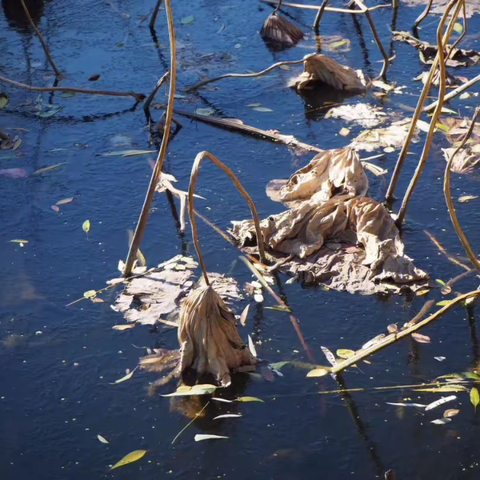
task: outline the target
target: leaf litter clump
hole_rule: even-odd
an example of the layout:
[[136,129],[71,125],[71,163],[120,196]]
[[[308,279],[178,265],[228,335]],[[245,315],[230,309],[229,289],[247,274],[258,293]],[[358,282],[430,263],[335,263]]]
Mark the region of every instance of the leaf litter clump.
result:
[[[280,263],[279,270],[292,274],[299,279],[308,283],[315,283],[338,290],[367,294],[392,292],[399,293],[405,289],[416,290],[428,283],[428,275],[414,265],[412,260],[405,254],[404,245],[393,219],[383,205],[365,196],[369,184],[357,154],[350,147],[338,150],[328,151],[316,156],[309,165],[295,173],[279,190],[278,198],[285,201],[300,200],[283,212],[270,216],[260,223],[262,234],[269,253]],[[251,219],[233,223],[230,233],[249,253],[256,253],[256,236]]]

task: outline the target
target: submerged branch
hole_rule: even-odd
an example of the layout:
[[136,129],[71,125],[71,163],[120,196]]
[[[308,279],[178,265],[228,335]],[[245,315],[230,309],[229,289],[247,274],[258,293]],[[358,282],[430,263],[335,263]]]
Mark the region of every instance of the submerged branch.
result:
[[117,96],[122,97],[133,97],[139,102],[143,101],[145,95],[137,93],[131,92],[127,92],[107,91],[97,90],[83,89],[71,87],[41,87],[33,86],[14,81],[4,77],[0,75],[0,81],[11,85],[20,88],[32,91],[49,92],[66,92],[87,94],[98,95]]
[[229,73],[225,74],[205,80],[191,86],[185,88],[184,91],[189,92],[200,88],[206,85],[220,80],[226,78],[253,78],[261,76],[266,74],[275,69],[280,67],[284,65],[294,65],[303,63],[308,56],[307,56],[299,60],[289,61],[284,61],[278,62],[259,72],[249,73],[245,74],[235,73]]
[[468,257],[478,272],[480,272],[480,263],[473,252],[468,241],[459,224],[451,196],[450,181],[451,166],[455,157],[464,146],[471,136],[478,116],[480,113],[480,107],[477,107],[471,121],[469,129],[460,143],[449,159],[445,168],[444,185],[444,193],[447,206],[453,226],[457,234]]
[[41,33],[35,24],[25,3],[24,0],[20,0],[21,4],[29,22],[38,37],[43,49],[50,64],[55,72],[57,77],[61,77],[61,73],[57,67],[50,53]]

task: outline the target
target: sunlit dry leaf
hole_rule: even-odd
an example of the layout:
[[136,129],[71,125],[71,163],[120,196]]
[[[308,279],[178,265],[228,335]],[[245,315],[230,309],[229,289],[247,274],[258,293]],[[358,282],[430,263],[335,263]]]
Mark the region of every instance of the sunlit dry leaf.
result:
[[265,113],[269,112],[273,112],[273,110],[269,108],[260,106],[258,107],[253,107],[253,111],[254,110],[258,112],[262,112]]
[[4,93],[0,93],[0,110],[4,109],[7,106],[9,102],[9,100],[6,94]]
[[347,349],[338,349],[336,352],[337,357],[344,359],[347,359],[352,356],[355,355],[355,351]]
[[255,346],[253,341],[250,335],[248,335],[248,342],[250,353],[256,358],[257,358],[257,354]]
[[306,376],[309,377],[321,377],[326,375],[331,372],[330,371],[329,369],[324,367],[319,367],[321,368],[316,368],[308,372]]
[[437,302],[437,304],[435,305],[443,307],[448,305],[453,301],[451,300],[442,300],[444,301]]
[[90,222],[91,221],[87,220],[83,222],[82,226],[82,230],[87,233],[90,231]]
[[444,361],[447,358],[443,356],[437,356],[435,357],[434,358],[434,359],[440,362]]
[[161,395],[164,397],[189,396],[198,395],[203,395],[212,394],[218,388],[214,385],[210,384],[200,384],[190,387],[185,385],[178,387],[176,391],[170,394]]
[[440,279],[436,279],[435,281],[441,285],[443,286],[447,286],[446,285],[444,281]]
[[430,337],[427,336],[422,334],[416,333],[412,333],[412,338],[419,343],[427,344],[431,343],[431,341]]
[[452,395],[447,397],[443,397],[433,402],[426,406],[425,411],[428,411],[433,409],[439,406],[454,400],[458,397],[454,396],[456,395]]
[[430,423],[439,425],[443,425],[447,423],[451,422],[451,418],[442,418],[440,419],[436,419],[431,421]]
[[97,437],[99,441],[105,444],[109,444],[109,443],[104,437],[99,434],[98,433]]
[[95,297],[97,293],[96,290],[91,290],[84,292],[83,296],[88,299],[94,298]]
[[245,326],[247,319],[250,306],[250,304],[248,304],[242,312],[240,316],[240,322],[242,326]]
[[348,128],[344,127],[340,129],[339,134],[342,136],[348,136],[350,134],[350,130]]
[[386,404],[393,406],[409,407],[416,408],[424,408],[428,405],[423,404],[413,403],[398,403],[386,402]]
[[111,328],[115,330],[121,331],[133,328],[135,327],[135,324],[133,323],[129,324],[117,325],[115,325]]
[[428,288],[423,288],[419,289],[416,293],[416,296],[422,296],[428,293],[429,293],[430,289]]
[[216,397],[212,397],[211,400],[212,400],[225,403],[233,403],[233,400],[230,400],[222,398]]
[[26,244],[30,242],[28,240],[20,239],[13,239],[8,242],[13,243],[19,243]]
[[209,434],[196,434],[194,438],[196,443],[197,442],[198,442],[206,440],[212,440],[227,439],[230,437],[217,435]]
[[235,398],[235,401],[240,402],[256,402],[265,403],[263,400],[257,397],[249,396],[243,396]]
[[455,416],[461,411],[458,409],[448,409],[444,412],[443,417],[446,418],[450,418]]
[[465,386],[461,385],[455,385],[451,384],[453,385],[444,385],[437,387],[428,387],[415,389],[416,392],[430,392],[441,393],[439,392],[446,393],[461,392],[469,390]]
[[104,300],[98,297],[95,297],[90,300],[94,303],[105,303]]
[[50,171],[59,167],[66,164],[65,163],[65,162],[42,168],[39,169],[32,173],[34,174],[31,175],[38,175]]
[[262,303],[264,300],[264,298],[262,294],[257,294],[259,293],[255,294],[254,293],[254,298],[255,302],[260,303]]
[[123,377],[119,379],[112,383],[110,384],[112,385],[121,383],[130,379],[133,375],[135,371],[138,367],[134,367],[136,368],[129,373]]
[[70,197],[58,201],[58,202],[55,204],[59,206],[65,204],[72,202],[74,199],[74,197]]
[[17,139],[14,144],[12,148],[13,151],[15,151],[19,148],[22,143],[22,140],[21,139]]
[[213,420],[223,419],[228,418],[238,418],[243,416],[240,414],[222,414],[224,415],[219,415],[213,418]]
[[140,460],[147,452],[147,450],[136,450],[131,452],[124,457],[112,467],[111,466],[111,470],[115,469],[134,462]]
[[394,333],[398,332],[398,325],[394,324],[391,324],[387,326],[387,331],[390,333]]
[[480,401],[480,398],[478,389],[474,387],[474,388],[471,389],[470,394],[470,399],[476,411],[476,407],[477,407]]
[[285,305],[272,305],[274,306],[263,307],[268,310],[272,310],[281,312],[285,312],[290,313],[292,312],[290,308],[289,308]]
[[465,195],[460,197],[459,197],[458,201],[461,203],[465,203],[475,199],[479,198],[479,196],[469,195]]
[[53,210],[58,213],[60,210],[60,209],[57,205],[53,205],[51,206],[52,210]]
[[215,110],[212,108],[198,108],[195,110],[195,114],[200,115],[206,116],[210,116],[215,114]]
[[335,357],[331,351],[327,348],[323,346],[321,346],[321,348],[324,354],[329,362],[332,366],[336,366],[337,363]]

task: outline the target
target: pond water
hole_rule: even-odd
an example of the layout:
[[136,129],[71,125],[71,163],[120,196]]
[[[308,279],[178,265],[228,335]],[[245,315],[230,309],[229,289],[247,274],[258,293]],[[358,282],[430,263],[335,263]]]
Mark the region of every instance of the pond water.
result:
[[[476,327],[478,312],[458,307],[421,332],[432,337],[431,345],[404,340],[371,357],[371,362],[343,374],[343,386],[368,390],[347,395],[317,395],[318,391],[339,388],[333,378],[307,379],[304,370],[284,367],[274,382],[262,382],[240,374],[225,396],[246,395],[262,398],[266,403],[213,404],[171,445],[172,440],[191,419],[171,407],[169,398],[148,396],[147,388],[156,375],[137,371],[129,381],[111,385],[135,367],[148,347],[177,348],[174,329],[141,327],[119,333],[111,327],[124,319],[110,308],[116,292],[103,293],[104,303],[81,302],[65,307],[88,290],[103,288],[105,281],[118,275],[117,263],[127,255],[128,229],[134,229],[152,170],[147,160],[156,154],[128,157],[98,155],[121,150],[158,148],[149,144],[147,125],[141,106],[133,109],[134,99],[83,95],[69,96],[25,91],[1,84],[10,102],[0,113],[0,129],[23,139],[19,149],[0,151],[0,169],[23,168],[29,173],[48,166],[61,165],[42,174],[19,178],[0,177],[0,267],[3,273],[0,279],[0,478],[5,479],[166,478],[359,479],[382,478],[386,470],[393,469],[399,479],[478,479],[480,422],[466,391],[450,406],[461,411],[447,426],[429,423],[443,413],[427,415],[386,405],[410,397],[415,402],[430,403],[441,395],[397,390],[373,391],[369,387],[420,383],[448,373],[465,371],[477,365],[479,354]],[[326,149],[344,146],[363,128],[352,125],[349,139],[337,134],[344,122],[326,118],[320,102],[306,101],[284,85],[298,69],[279,70],[258,79],[225,80],[187,97],[180,90],[203,76],[262,69],[277,61],[299,59],[317,48],[310,26],[315,15],[310,11],[285,9],[308,36],[294,48],[272,53],[257,33],[272,8],[255,0],[202,0],[198,2],[173,2],[178,48],[178,108],[191,111],[211,107],[218,116],[241,118],[248,125],[294,135],[300,140]],[[47,1],[37,13],[39,26],[61,71],[66,73],[60,85],[149,93],[168,66],[168,37],[164,9],[157,22],[157,46],[148,28],[148,17],[155,3],[136,0]],[[443,299],[437,288],[425,296],[360,296],[285,283],[288,277],[279,274],[281,292],[295,314],[317,363],[326,364],[320,347],[356,349],[391,323],[402,325],[418,312],[427,299]],[[170,144],[164,169],[178,178],[179,188],[186,190],[192,162],[198,151],[209,150],[231,167],[255,201],[261,217],[282,210],[265,196],[265,184],[273,178],[286,178],[314,155],[299,156],[285,147],[177,117],[183,126]],[[437,133],[428,163],[410,205],[403,236],[407,253],[434,279],[448,280],[463,271],[446,260],[424,234],[426,228],[455,256],[465,256],[451,226],[442,193],[444,136]],[[371,95],[346,99],[344,103],[365,102],[381,105],[386,110],[410,115],[422,86],[411,79],[425,70],[412,46],[390,42],[390,29],[408,30],[421,9],[400,7],[396,18],[389,7],[372,13],[386,50],[395,57],[387,78],[406,86],[405,93],[380,100]],[[37,38],[3,1],[5,15],[0,15],[0,75],[31,85],[50,85],[54,79]],[[260,357],[269,361],[308,360],[286,314],[263,307],[276,304],[267,296],[264,304],[253,304],[242,337],[253,336]],[[351,51],[332,54],[338,61],[360,69],[373,78],[380,69],[381,59],[365,19],[326,12],[321,25],[323,35],[339,35],[351,40]],[[206,163],[201,171],[197,192],[207,200],[195,202],[199,210],[225,231],[232,219],[248,218],[248,208],[225,175]],[[194,254],[190,233],[179,234],[165,195],[157,195],[141,250],[151,266],[182,252]],[[211,271],[228,272],[242,284],[252,278],[235,249],[203,223],[198,225],[206,263]],[[480,212],[477,201],[458,205],[459,218],[475,252],[479,250]],[[382,200],[398,151],[373,161],[389,171],[386,177],[369,176],[371,197]],[[479,174],[452,177],[453,197],[478,194]],[[144,459],[110,473],[108,468],[130,451],[148,449]],[[397,191],[401,196],[423,145],[417,142],[409,156]],[[37,118],[34,107],[41,101],[62,106],[51,118]],[[479,16],[471,18],[465,47],[478,47]],[[450,107],[470,117],[478,97],[450,102]],[[426,18],[420,37],[432,41],[439,17]],[[473,275],[456,284],[454,289],[465,293],[479,284]],[[226,440],[195,443],[196,433],[224,435]],[[212,420],[221,413],[242,413],[242,418]],[[75,200],[54,211],[51,206],[70,196]],[[473,78],[475,69],[457,69],[457,74]],[[273,111],[262,113],[247,106],[257,103]],[[92,226],[88,235],[81,228],[87,218]],[[170,393],[175,387],[170,383],[158,393]],[[160,120],[161,110],[153,110],[154,117]],[[29,240],[23,246],[11,239]],[[96,83],[87,79],[100,73]],[[165,101],[162,89],[156,100]],[[101,444],[98,433],[110,442]]]

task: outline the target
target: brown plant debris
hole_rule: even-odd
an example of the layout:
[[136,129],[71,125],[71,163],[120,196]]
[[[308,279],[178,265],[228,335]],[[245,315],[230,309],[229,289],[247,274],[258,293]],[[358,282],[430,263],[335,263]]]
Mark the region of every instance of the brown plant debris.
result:
[[319,84],[323,83],[329,85],[337,90],[352,93],[362,93],[366,91],[366,82],[362,72],[340,64],[330,57],[322,54],[312,54],[306,56],[304,60],[304,72],[299,76],[290,81],[289,86],[299,90],[316,88]]
[[[405,288],[416,290],[427,283],[428,275],[414,266],[412,261],[404,252],[404,246],[394,222],[385,208],[374,200],[364,197],[349,198],[344,196],[337,196],[320,205],[309,200],[279,214],[271,216],[261,222],[261,227],[265,243],[272,255],[281,259],[285,256],[294,255],[292,259],[280,266],[280,270],[294,275],[308,283],[319,283],[334,289],[367,294],[382,292],[398,293]],[[255,235],[251,221],[247,220],[240,222],[233,222],[232,235],[243,247],[255,242]],[[247,250],[255,252],[255,247],[251,247]]]
[[[465,6],[466,14],[467,18],[472,16],[475,13],[480,13],[480,2],[477,0],[470,0],[465,2]],[[432,5],[429,13],[434,14],[440,15],[444,13],[447,6],[450,0],[436,0]],[[405,5],[409,7],[414,7],[423,6],[427,4],[429,0],[402,0]]]
[[294,24],[274,12],[267,18],[260,32],[261,36],[266,40],[279,43],[288,46],[293,46],[304,38],[303,32]]
[[[370,152],[380,149],[391,148],[397,149],[401,148],[407,136],[411,122],[410,117],[393,123],[390,126],[382,128],[374,128],[362,131],[351,143],[349,147],[359,150]],[[418,132],[418,127],[413,140],[414,144],[419,141]]]
[[[408,43],[420,51],[420,60],[426,64],[432,64],[437,53],[437,46],[424,41],[419,40],[409,33],[401,31],[393,31],[393,41],[400,41]],[[455,48],[448,59],[446,66],[451,67],[462,67],[476,65],[480,60],[480,53],[473,50]]]
[[[142,275],[129,279],[120,279],[126,286],[117,298],[112,308],[116,311],[124,314],[125,319],[129,322],[134,322],[145,325],[153,325],[158,322],[173,326],[178,325],[178,315],[184,299],[195,286],[193,274],[198,265],[191,256],[178,255],[161,264],[156,268],[149,269]],[[226,302],[230,304],[241,297],[237,283],[232,279],[216,273],[210,273],[213,285]]]
[[311,198],[314,202],[319,203],[325,202],[335,195],[361,196],[366,195],[368,188],[368,180],[358,155],[352,148],[347,148],[328,150],[318,154],[312,159],[310,163],[293,174],[289,180],[272,180],[267,186],[267,194],[272,200],[281,202],[290,206]]
[[191,368],[195,370],[197,375],[212,374],[223,387],[231,384],[230,371],[243,367],[256,365],[256,361],[238,334],[235,317],[215,290],[212,285],[197,287],[191,292],[181,307],[178,337],[181,354],[181,360],[180,371],[184,372]]

